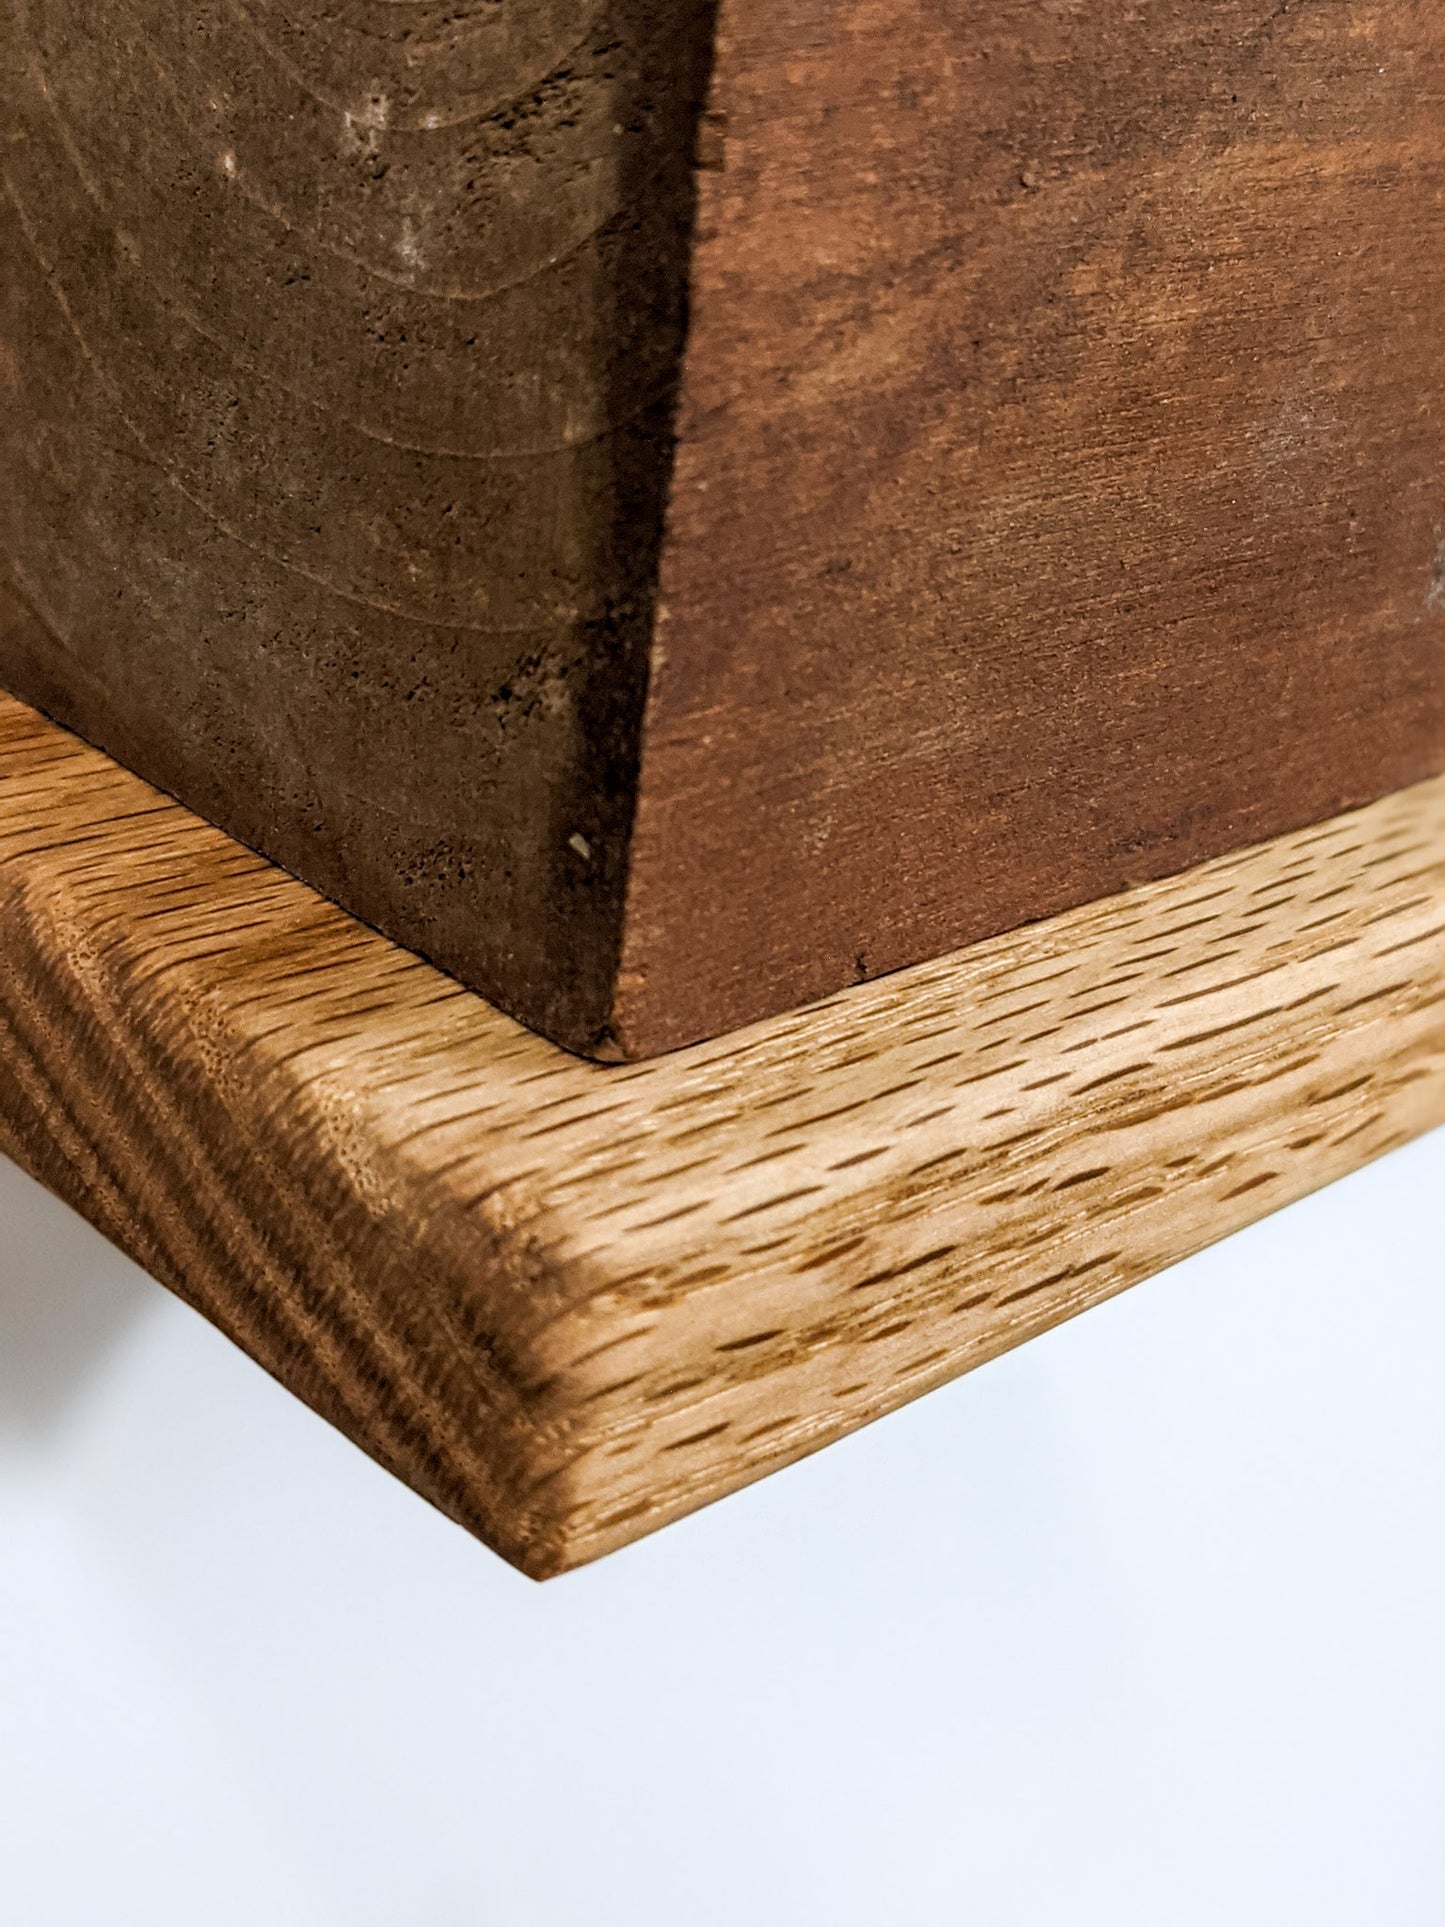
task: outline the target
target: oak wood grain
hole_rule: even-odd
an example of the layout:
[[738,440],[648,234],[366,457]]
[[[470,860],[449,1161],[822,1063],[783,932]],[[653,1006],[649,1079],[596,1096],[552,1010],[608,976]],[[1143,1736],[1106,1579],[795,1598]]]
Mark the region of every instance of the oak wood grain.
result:
[[586,1064],[543,1041],[15,701],[0,699],[0,1139],[9,1152],[383,1464],[526,1571],[542,1577],[599,1555],[794,1459],[1445,1120],[1445,780],[835,997],[735,1036],[638,1067]]

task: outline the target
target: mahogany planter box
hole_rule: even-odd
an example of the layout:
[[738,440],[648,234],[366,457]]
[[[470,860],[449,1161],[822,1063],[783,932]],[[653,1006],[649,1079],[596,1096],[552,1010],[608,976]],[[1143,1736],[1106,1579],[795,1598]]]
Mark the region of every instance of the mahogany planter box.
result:
[[1148,7],[1027,0],[624,0],[435,4],[21,0],[0,30],[0,682],[373,924],[574,1051],[644,1057],[1314,821],[1445,769],[1445,13],[1436,0],[1154,0]]

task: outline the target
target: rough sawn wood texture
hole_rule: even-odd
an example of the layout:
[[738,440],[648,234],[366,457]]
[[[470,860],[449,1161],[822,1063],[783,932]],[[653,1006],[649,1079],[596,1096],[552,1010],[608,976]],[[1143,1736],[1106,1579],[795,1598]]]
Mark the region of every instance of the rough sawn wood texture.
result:
[[1445,11],[1436,0],[1168,0],[1084,6],[1061,0],[341,0],[3,0],[0,31],[0,680],[333,897],[576,1050],[645,1057],[1333,813],[1445,768]]
[[1360,811],[643,1067],[591,1066],[536,1037],[16,702],[0,699],[0,1144],[378,1460],[529,1573],[545,1575],[596,1556],[819,1446],[1445,1119],[1445,781],[1435,780]]
[[693,133],[706,67],[705,0],[185,0],[0,0],[0,681],[326,892],[575,1046],[597,1047],[611,1009],[685,290]]
[[1445,8],[1436,0],[1105,0],[722,0],[711,98],[716,164],[702,171],[669,521],[615,1031],[649,1049],[742,1022],[1311,821],[1445,769]]

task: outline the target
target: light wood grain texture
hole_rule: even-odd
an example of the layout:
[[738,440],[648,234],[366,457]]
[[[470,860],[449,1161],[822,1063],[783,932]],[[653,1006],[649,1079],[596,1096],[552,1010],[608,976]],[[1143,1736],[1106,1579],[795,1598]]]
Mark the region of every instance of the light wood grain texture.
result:
[[0,700],[0,1112],[4,1147],[383,1464],[526,1571],[543,1576],[601,1554],[848,1431],[1445,1119],[1445,781],[1436,780],[1354,813],[646,1066],[602,1067],[566,1056],[11,699]]

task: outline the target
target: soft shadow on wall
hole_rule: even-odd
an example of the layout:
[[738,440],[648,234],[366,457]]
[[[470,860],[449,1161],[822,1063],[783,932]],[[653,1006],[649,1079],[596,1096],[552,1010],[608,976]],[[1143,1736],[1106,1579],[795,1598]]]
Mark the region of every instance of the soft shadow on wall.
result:
[[51,1432],[64,1418],[68,1407],[155,1299],[158,1290],[139,1269],[122,1260],[83,1220],[32,1182],[9,1160],[0,1156],[0,1437],[34,1437]]

